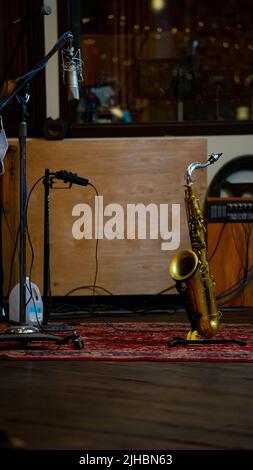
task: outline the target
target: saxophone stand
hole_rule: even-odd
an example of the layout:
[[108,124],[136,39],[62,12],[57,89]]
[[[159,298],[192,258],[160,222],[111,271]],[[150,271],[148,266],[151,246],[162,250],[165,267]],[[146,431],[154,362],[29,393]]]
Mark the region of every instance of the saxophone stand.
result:
[[41,333],[40,328],[40,323],[38,328],[26,323],[26,311],[27,303],[26,294],[28,289],[28,295],[32,296],[31,288],[27,289],[26,276],[26,255],[27,209],[27,186],[26,163],[27,116],[27,104],[30,98],[29,91],[29,81],[41,70],[46,67],[48,59],[67,42],[73,39],[73,35],[70,31],[62,35],[53,48],[47,55],[33,70],[22,77],[14,90],[5,98],[0,103],[0,112],[6,106],[13,97],[17,97],[18,102],[21,110],[21,117],[19,127],[20,168],[20,209],[19,220],[20,242],[20,257],[19,288],[19,323],[7,329],[4,334],[0,334],[0,342],[20,342],[27,345],[33,341],[53,342],[60,346],[72,341],[75,349],[81,349],[83,345],[79,335],[75,332],[63,338],[58,336]]
[[213,345],[230,344],[236,344],[240,346],[246,346],[247,344],[245,341],[237,339],[206,339],[198,338],[198,334],[195,321],[201,316],[197,312],[192,312],[187,304],[187,297],[186,293],[187,289],[183,287],[180,282],[176,282],[176,288],[182,300],[185,309],[191,324],[191,330],[187,333],[187,337],[185,338],[180,337],[176,337],[169,341],[168,344],[169,347],[184,346],[190,345],[193,346],[208,345],[215,344]]

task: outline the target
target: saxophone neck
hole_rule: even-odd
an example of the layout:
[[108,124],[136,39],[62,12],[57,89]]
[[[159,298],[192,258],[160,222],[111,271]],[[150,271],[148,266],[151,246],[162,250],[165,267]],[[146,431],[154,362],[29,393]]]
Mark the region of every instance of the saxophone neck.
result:
[[191,163],[187,169],[186,174],[186,178],[187,184],[189,184],[193,182],[193,174],[195,170],[200,169],[206,168],[208,166],[214,163],[219,159],[222,154],[223,153],[214,153],[210,155],[207,161],[203,162],[195,162]]

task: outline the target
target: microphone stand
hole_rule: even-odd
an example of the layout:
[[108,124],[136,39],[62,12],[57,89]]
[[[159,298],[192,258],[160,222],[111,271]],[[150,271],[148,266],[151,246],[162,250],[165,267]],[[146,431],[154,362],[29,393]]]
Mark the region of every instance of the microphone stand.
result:
[[44,301],[43,310],[43,325],[44,327],[48,324],[51,295],[49,294],[50,286],[50,211],[49,207],[50,201],[50,173],[49,169],[45,169],[44,184],[44,253],[43,276],[43,303]]
[[[20,45],[21,45],[26,34],[28,35],[28,43],[30,43],[30,29],[32,17],[25,17],[20,20],[22,26],[19,33],[17,40],[13,49],[9,60],[0,81],[0,94],[3,88],[6,81],[6,90],[8,90],[8,76]],[[1,316],[2,314],[2,309],[4,309],[4,299],[3,286],[4,280],[3,261],[2,250],[3,252],[2,237],[2,214],[3,210],[2,203],[0,200],[0,212],[1,210],[0,217],[0,252],[1,250],[0,257],[0,302]],[[14,25],[13,22],[9,27]],[[31,65],[29,62],[29,66]],[[23,121],[23,119],[20,120]]]
[[69,183],[69,189],[74,184],[85,186],[90,185],[89,181],[85,178],[80,177],[76,174],[71,173],[63,170],[52,172],[47,167],[45,170],[45,175],[43,180],[44,186],[44,253],[43,276],[43,330],[48,332],[51,331],[70,331],[74,328],[64,325],[60,325],[60,327],[53,325],[47,325],[50,318],[51,293],[50,284],[50,206],[50,188],[63,189],[63,187],[55,187],[54,184],[55,180],[61,180],[65,183]]
[[19,126],[19,136],[20,158],[20,234],[20,277],[19,275],[20,283],[19,314],[19,319],[21,324],[26,323],[26,227],[27,223],[26,210],[27,190],[26,179],[26,149],[27,127],[27,104],[30,98],[28,91],[29,89],[29,84],[27,83],[17,95],[17,99],[21,108],[21,120]]
[[[21,117],[19,127],[20,166],[20,258],[20,269],[19,276],[20,280],[19,291],[19,325],[11,327],[6,333],[0,335],[0,342],[19,340],[27,344],[34,340],[38,341],[53,341],[59,344],[64,344],[70,340],[72,340],[76,348],[82,347],[78,335],[74,333],[63,339],[57,336],[41,334],[40,329],[30,325],[26,325],[26,232],[27,220],[26,222],[27,200],[27,187],[26,183],[27,179],[26,170],[26,149],[27,127],[27,104],[30,98],[29,91],[29,81],[36,76],[39,72],[45,68],[49,59],[68,42],[74,38],[72,32],[68,31],[61,36],[48,54],[39,63],[35,68],[21,77],[15,88],[10,94],[0,101],[0,112],[4,109],[11,100],[16,96],[21,108]],[[32,292],[28,293],[32,296]]]

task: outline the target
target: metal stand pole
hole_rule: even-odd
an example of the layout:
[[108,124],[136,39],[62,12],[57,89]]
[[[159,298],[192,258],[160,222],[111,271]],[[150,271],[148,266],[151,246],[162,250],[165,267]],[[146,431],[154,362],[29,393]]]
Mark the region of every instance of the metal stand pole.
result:
[[50,290],[50,192],[52,172],[50,175],[50,170],[46,168],[45,172],[45,176],[43,181],[44,185],[44,251],[43,274],[43,331],[72,331],[73,327],[66,325],[59,324],[57,325],[48,325],[50,314],[51,295]]
[[44,257],[43,280],[43,326],[47,325],[49,318],[50,299],[49,294],[49,287],[50,281],[49,283],[50,274],[49,270],[50,264],[50,244],[49,239],[50,241],[49,222],[49,209],[50,197],[49,193],[50,187],[50,173],[49,169],[45,169],[44,188]]
[[19,311],[19,320],[22,325],[26,322],[26,196],[26,146],[27,126],[26,121],[21,121],[19,128],[20,157],[20,288]]

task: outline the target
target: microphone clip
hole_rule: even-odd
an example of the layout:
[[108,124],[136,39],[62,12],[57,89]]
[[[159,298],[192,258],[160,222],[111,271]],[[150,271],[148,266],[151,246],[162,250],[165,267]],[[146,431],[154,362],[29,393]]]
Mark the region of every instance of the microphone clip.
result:
[[[50,187],[56,189],[68,189],[72,187],[72,184],[74,184],[82,186],[86,186],[89,184],[89,180],[85,178],[81,177],[75,173],[69,172],[65,170],[61,170],[53,173],[51,173],[50,184],[51,182]],[[65,184],[69,185],[64,187],[60,186],[55,186],[55,180],[62,180]]]
[[72,40],[70,45],[67,49],[63,49],[61,50],[62,62],[63,82],[67,84],[67,73],[73,70],[73,69],[76,71],[78,83],[83,81],[83,61],[81,57],[81,52],[79,48],[74,54],[74,48],[72,45]]

